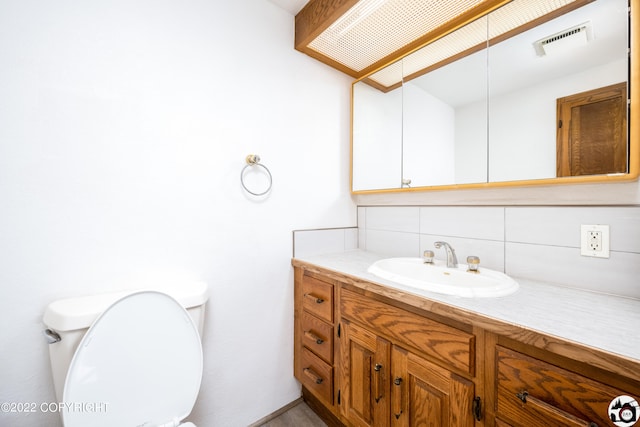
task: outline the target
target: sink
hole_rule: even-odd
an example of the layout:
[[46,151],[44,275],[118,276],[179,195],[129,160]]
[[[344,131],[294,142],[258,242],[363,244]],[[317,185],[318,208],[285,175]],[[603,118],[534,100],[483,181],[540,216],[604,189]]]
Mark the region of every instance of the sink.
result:
[[422,258],[390,258],[377,261],[369,267],[367,271],[378,277],[416,289],[463,297],[498,297],[508,295],[517,291],[519,287],[518,283],[510,277],[503,273],[485,268],[480,267],[477,273],[467,272],[467,265],[460,264],[455,268],[448,268],[442,263],[436,261],[436,264],[425,264]]

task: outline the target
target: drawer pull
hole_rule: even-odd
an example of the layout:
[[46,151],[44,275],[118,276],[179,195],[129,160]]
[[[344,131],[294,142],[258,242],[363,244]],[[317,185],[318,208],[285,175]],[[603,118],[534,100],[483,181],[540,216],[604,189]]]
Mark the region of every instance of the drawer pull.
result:
[[523,403],[527,403],[527,399],[528,393],[525,389],[524,391],[517,393],[516,392],[516,397],[518,397]]
[[322,384],[323,380],[322,378],[317,375],[309,368],[304,368],[303,373],[317,384]]
[[597,423],[583,420],[554,406],[532,396],[525,390],[515,395],[525,404],[530,405],[534,408],[537,408],[536,412],[545,414],[554,420],[559,420],[572,426],[587,427],[599,427]]
[[317,304],[321,304],[325,301],[323,299],[315,296],[309,293],[305,293],[307,294],[304,294],[304,297],[309,299]]
[[375,401],[377,403],[383,398],[381,382],[383,378],[382,377],[382,365],[378,363],[376,363],[374,367],[374,371],[376,372],[376,379],[374,383],[374,387],[375,387],[374,391]]
[[316,344],[320,345],[324,343],[324,340],[310,331],[304,331],[304,333],[305,337],[306,337],[314,341],[315,341]]
[[472,409],[474,416],[477,421],[481,421],[482,419],[482,411],[481,398],[478,396],[476,396],[473,401],[472,405]]
[[401,386],[403,381],[401,377],[396,377],[393,382],[394,385],[399,386],[399,389],[393,395],[393,410],[395,418],[399,419],[403,412],[403,399],[402,392],[403,387]]

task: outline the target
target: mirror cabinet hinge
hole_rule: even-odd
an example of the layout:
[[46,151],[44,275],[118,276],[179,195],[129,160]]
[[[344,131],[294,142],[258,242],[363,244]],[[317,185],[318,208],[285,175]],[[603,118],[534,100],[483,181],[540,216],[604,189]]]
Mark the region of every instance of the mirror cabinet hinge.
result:
[[337,334],[338,338],[342,337],[341,336],[341,325],[342,324],[338,323]]
[[558,128],[561,129],[563,124],[562,120],[559,120],[558,124]]

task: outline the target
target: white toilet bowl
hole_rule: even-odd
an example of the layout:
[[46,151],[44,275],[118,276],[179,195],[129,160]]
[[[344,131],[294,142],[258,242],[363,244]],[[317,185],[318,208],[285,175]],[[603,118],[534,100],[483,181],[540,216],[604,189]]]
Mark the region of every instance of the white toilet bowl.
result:
[[[191,412],[199,391],[202,374],[203,355],[198,328],[184,306],[166,293],[154,291],[138,291],[121,296],[104,308],[77,344],[65,375],[62,396],[58,396],[62,406],[61,415],[65,427],[139,426],[144,427],[196,427],[191,423],[181,423]],[[60,310],[61,304],[52,303],[45,314],[45,322],[49,328],[49,334],[59,335],[55,328],[56,321],[65,318]],[[54,347],[74,337],[73,331],[60,331],[61,342],[51,343],[52,366],[55,370]],[[203,311],[207,292],[199,302]],[[71,300],[64,300],[69,307],[77,307]],[[64,358],[58,357],[55,362],[59,365]]]

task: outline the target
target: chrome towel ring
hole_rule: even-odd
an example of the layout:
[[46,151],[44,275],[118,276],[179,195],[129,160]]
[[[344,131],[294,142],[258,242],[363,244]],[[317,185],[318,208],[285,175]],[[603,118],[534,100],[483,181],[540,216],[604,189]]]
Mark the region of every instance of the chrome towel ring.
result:
[[[272,186],[273,179],[271,174],[268,168],[264,165],[260,163],[260,157],[255,154],[250,154],[246,156],[245,160],[247,164],[244,167],[241,172],[240,178],[242,186],[247,192],[251,194],[256,196],[260,196],[264,195],[270,191]],[[267,189],[261,192],[252,191],[248,188],[245,182],[245,172],[248,170],[246,169],[255,166],[262,168],[264,172],[266,172],[268,179],[268,184]]]

